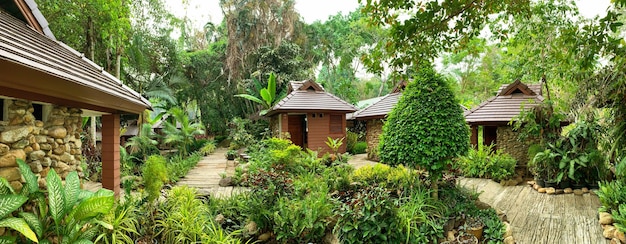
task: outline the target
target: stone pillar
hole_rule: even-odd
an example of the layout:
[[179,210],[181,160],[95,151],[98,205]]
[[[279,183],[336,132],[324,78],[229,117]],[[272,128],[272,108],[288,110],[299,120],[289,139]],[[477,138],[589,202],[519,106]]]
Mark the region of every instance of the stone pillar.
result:
[[477,149],[478,147],[478,126],[476,125],[472,125],[470,126],[471,132],[470,142],[473,147]]
[[118,198],[120,191],[120,114],[102,115],[102,187],[113,191]]

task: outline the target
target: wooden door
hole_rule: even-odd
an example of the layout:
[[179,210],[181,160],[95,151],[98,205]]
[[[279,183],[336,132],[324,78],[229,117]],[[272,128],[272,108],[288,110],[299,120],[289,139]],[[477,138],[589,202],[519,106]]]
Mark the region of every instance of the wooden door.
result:
[[291,137],[291,140],[294,144],[299,146],[303,148],[305,147],[306,123],[305,120],[306,116],[307,115],[288,115],[288,131]]

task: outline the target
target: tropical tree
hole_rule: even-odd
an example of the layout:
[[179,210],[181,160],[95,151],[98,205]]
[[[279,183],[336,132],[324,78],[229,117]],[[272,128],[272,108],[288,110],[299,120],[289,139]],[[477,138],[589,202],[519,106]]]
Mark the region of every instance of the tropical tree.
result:
[[188,150],[190,146],[195,140],[195,135],[201,135],[205,133],[204,127],[202,124],[190,121],[190,119],[186,112],[182,109],[178,107],[175,107],[169,110],[169,114],[174,118],[174,122],[165,121],[163,131],[165,132],[164,143],[171,143],[177,145],[180,153],[180,155],[187,155]]
[[158,141],[156,140],[157,136],[154,132],[152,128],[152,124],[148,123],[145,123],[141,125],[139,133],[129,139],[125,146],[130,148],[129,151],[132,154],[138,154],[143,155],[144,161],[149,155],[153,154],[158,153]]
[[260,111],[260,115],[264,115],[267,114],[274,104],[276,100],[276,78],[274,73],[270,73],[268,80],[267,88],[262,88],[259,92],[260,98],[249,94],[238,94],[234,96],[244,98],[259,104],[264,108]]
[[403,95],[389,115],[387,120],[384,124],[379,146],[380,161],[392,165],[407,165],[413,168],[420,168],[428,171],[433,190],[433,197],[438,198],[438,181],[441,177],[443,172],[451,163],[453,158],[466,154],[469,148],[469,132],[464,119],[462,110],[457,100],[443,77],[433,71],[432,67],[424,67],[418,71],[414,81],[409,83],[405,89]]

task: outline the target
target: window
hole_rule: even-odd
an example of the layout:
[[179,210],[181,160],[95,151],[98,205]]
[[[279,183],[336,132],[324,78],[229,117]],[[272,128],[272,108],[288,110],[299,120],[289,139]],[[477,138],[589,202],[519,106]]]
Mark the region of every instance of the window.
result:
[[341,115],[330,115],[330,133],[337,134],[343,133],[343,116]]
[[43,105],[41,104],[37,104],[33,103],[32,105],[34,110],[34,112],[32,113],[36,120],[43,121]]

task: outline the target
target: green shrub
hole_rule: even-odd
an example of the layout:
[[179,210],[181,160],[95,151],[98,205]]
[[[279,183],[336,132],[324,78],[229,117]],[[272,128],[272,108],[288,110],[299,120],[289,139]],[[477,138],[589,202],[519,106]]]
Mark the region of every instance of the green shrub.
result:
[[177,157],[173,157],[167,165],[167,182],[177,182],[180,178],[185,176],[192,169],[193,169],[202,158],[201,154],[195,153],[184,159]]
[[216,146],[215,142],[211,141],[207,142],[206,142],[199,151],[201,155],[207,156],[215,152],[216,148]]
[[133,243],[132,235],[138,235],[137,227],[138,227],[137,215],[138,211],[136,206],[127,202],[124,204],[117,204],[112,211],[104,215],[104,221],[110,224],[112,228],[106,229],[99,235],[95,241],[96,244],[100,241],[107,244],[112,243]]
[[279,241],[297,240],[302,243],[315,242],[322,240],[328,223],[328,219],[332,214],[333,205],[328,198],[327,192],[321,191],[313,191],[302,198],[292,199],[284,197],[279,200],[274,215],[275,224],[273,230],[276,234],[276,239]]
[[142,172],[145,190],[147,194],[147,199],[151,202],[159,197],[164,183],[168,181],[168,175],[166,165],[166,161],[164,157],[159,155],[151,155],[147,160],[143,166]]
[[626,184],[621,181],[612,181],[610,182],[600,182],[599,189],[596,193],[602,205],[600,208],[600,211],[607,212],[617,211],[620,204],[626,203]]
[[620,231],[624,233],[626,233],[626,203],[621,203],[618,208],[617,210],[613,210],[612,212],[612,216],[614,220],[615,224],[615,227]]
[[506,228],[505,226],[498,216],[496,212],[493,208],[488,208],[490,209],[480,210],[479,214],[478,214],[484,224],[483,235],[483,243],[502,243],[504,240],[504,235],[506,232]]
[[347,164],[340,164],[335,166],[325,168],[322,174],[322,178],[326,181],[326,185],[327,185],[330,191],[344,191],[349,189],[352,181],[352,173],[355,169],[353,167]]
[[466,177],[470,177],[489,178],[498,181],[511,178],[515,173],[516,160],[511,156],[499,150],[493,151],[493,145],[488,146],[483,146],[478,149],[471,149],[467,155],[459,158],[456,165]]
[[346,151],[355,155],[354,150],[358,140],[358,134],[354,132],[351,131],[347,131],[346,136]]
[[450,163],[453,158],[466,154],[469,148],[469,131],[464,119],[462,110],[449,85],[441,75],[436,74],[432,67],[422,67],[417,73],[415,81],[409,83],[404,91],[402,96],[394,108],[389,114],[388,118],[384,125],[379,146],[379,154],[381,162],[393,165],[404,164],[413,168],[421,168],[427,170],[431,179],[435,200],[438,192],[437,180],[441,178],[443,171]]
[[362,142],[357,142],[353,148],[354,149],[350,152],[353,154],[361,154],[366,153],[367,149],[367,142],[364,142],[360,141]]
[[401,165],[394,167],[378,163],[377,164],[364,166],[354,171],[353,176],[354,181],[362,183],[364,185],[379,185],[388,189],[402,189],[420,185],[420,178],[422,178],[424,172],[417,170],[410,170]]
[[405,240],[405,243],[437,243],[438,240],[444,236],[443,223],[440,223],[439,219],[442,219],[444,210],[445,208],[441,202],[433,200],[430,196],[430,192],[421,188],[417,188],[416,190],[411,191],[410,195],[403,199],[398,209],[397,215],[402,229]]
[[160,238],[163,243],[239,243],[239,240],[235,239],[232,235],[226,235],[220,227],[214,224],[210,218],[208,206],[200,200],[196,198],[197,194],[197,190],[186,186],[177,186],[168,191],[168,196],[166,201],[160,206],[158,218],[156,225]]
[[388,191],[384,188],[373,186],[369,186],[342,199],[338,209],[334,210],[338,213],[338,220],[335,226],[334,231],[339,237],[341,243],[351,244],[354,243],[400,243],[405,241],[402,235],[402,229],[396,216],[397,208]]

